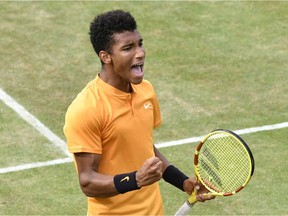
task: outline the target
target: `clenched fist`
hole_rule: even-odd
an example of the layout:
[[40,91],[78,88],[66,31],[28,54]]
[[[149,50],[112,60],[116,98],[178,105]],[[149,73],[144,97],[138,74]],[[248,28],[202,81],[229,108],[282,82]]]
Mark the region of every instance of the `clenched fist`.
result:
[[162,167],[163,165],[161,160],[157,157],[154,157],[147,159],[140,169],[136,172],[136,176],[137,186],[140,187],[150,185],[158,181],[162,178]]

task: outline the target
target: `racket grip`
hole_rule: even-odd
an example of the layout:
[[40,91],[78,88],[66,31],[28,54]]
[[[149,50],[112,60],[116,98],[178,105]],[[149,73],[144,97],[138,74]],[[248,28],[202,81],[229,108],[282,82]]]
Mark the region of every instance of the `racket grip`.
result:
[[178,210],[175,214],[174,216],[181,216],[188,215],[189,212],[194,205],[196,203],[192,203],[190,204],[187,200]]

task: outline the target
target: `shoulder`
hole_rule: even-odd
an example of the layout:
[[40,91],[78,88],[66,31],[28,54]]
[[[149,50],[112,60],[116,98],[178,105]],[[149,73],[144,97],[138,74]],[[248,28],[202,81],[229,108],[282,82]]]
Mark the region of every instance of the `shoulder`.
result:
[[[76,97],[69,106],[65,117],[69,117],[77,119],[85,119],[93,116],[101,110],[101,104],[99,94],[99,92],[95,84],[94,85],[94,80],[91,80],[86,86]],[[95,112],[95,109],[97,109],[97,112]]]

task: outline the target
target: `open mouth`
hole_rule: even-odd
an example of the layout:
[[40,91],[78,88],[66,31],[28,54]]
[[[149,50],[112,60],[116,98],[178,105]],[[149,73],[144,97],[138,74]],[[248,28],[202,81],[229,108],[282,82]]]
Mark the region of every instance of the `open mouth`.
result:
[[144,63],[138,63],[133,65],[132,64],[131,68],[134,73],[138,75],[142,75],[143,73],[143,69]]

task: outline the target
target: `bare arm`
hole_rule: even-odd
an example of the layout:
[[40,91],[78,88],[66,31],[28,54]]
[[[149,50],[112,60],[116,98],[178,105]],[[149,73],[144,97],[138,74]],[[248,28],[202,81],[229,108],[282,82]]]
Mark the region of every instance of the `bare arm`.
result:
[[166,168],[170,165],[169,161],[162,155],[158,149],[154,146],[154,150],[155,156],[161,160],[163,165],[162,166],[162,172],[164,172]]
[[114,176],[106,175],[99,173],[98,172],[99,163],[101,156],[102,155],[87,153],[75,153],[75,159],[77,164],[79,179],[80,186],[84,194],[89,197],[100,197],[102,198],[114,196],[118,194],[119,194],[115,188],[113,180]]
[[[114,182],[114,176],[110,175],[105,175],[98,172],[99,162],[100,164],[101,155],[89,153],[75,153],[75,158],[78,170],[78,174],[79,178],[80,186],[84,194],[89,197],[98,197],[105,198],[114,196],[119,194],[115,187]],[[142,166],[136,173],[136,182],[139,188],[145,186],[152,184],[161,179],[162,175],[162,162],[157,157],[153,157],[146,160]]]

